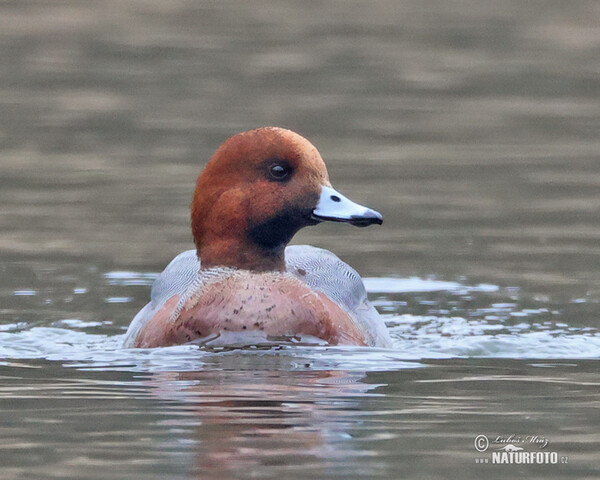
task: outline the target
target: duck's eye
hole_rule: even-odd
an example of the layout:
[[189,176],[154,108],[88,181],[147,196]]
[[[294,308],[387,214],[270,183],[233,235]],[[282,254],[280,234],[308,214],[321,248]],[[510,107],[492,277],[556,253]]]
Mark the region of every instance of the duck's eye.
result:
[[282,163],[274,163],[269,167],[269,171],[271,178],[278,181],[282,181],[287,179],[291,173],[292,169],[288,164]]

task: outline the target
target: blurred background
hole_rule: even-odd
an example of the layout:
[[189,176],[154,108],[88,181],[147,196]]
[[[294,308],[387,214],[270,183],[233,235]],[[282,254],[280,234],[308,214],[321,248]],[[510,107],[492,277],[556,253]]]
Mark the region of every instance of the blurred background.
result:
[[263,125],[283,126],[303,134],[319,148],[328,165],[333,185],[348,196],[382,211],[386,220],[383,228],[357,229],[342,225],[324,225],[301,232],[294,241],[331,248],[368,275],[415,275],[465,276],[503,285],[531,285],[536,288],[575,286],[581,291],[600,288],[600,135],[600,4],[594,0],[558,1],[429,1],[221,2],[126,0],[85,2],[64,0],[52,2],[21,0],[0,3],[0,257],[3,261],[26,258],[158,271],[178,252],[192,247],[188,207],[197,174],[220,143],[234,133]]
[[[599,0],[213,1],[171,0],[0,0],[0,427],[0,478],[152,479],[223,478],[531,478],[598,478],[598,357],[600,350],[600,4]],[[235,133],[268,124],[296,130],[317,146],[328,166],[333,185],[346,196],[384,213],[384,225],[361,229],[335,223],[302,230],[293,241],[331,249],[365,276],[370,297],[391,328],[394,350],[326,347],[213,352],[188,346],[143,351],[123,350],[121,334],[149,295],[151,281],[177,253],[193,247],[189,223],[189,204],[197,175],[219,144]],[[475,435],[546,435],[551,450],[570,457],[569,465],[476,465]]]

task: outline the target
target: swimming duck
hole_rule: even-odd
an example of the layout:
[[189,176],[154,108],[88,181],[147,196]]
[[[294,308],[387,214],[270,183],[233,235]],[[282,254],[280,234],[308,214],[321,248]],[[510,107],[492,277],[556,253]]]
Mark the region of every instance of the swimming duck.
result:
[[299,229],[326,221],[343,222],[362,227],[382,223],[382,216],[377,212],[354,202],[332,188],[325,164],[316,148],[305,138],[289,130],[273,127],[265,127],[234,135],[221,145],[198,177],[191,205],[191,226],[196,249],[184,252],[174,258],[154,282],[151,292],[151,301],[135,316],[126,333],[124,346],[139,348],[166,346],[193,342],[213,344],[255,343],[313,339],[327,344],[390,347],[392,342],[383,320],[369,301],[361,278],[357,272],[329,251],[306,245],[286,246]]

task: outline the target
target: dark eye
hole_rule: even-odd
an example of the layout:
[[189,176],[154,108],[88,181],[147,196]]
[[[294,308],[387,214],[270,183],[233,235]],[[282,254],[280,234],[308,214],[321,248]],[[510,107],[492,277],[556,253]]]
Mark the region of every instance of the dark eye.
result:
[[279,181],[286,180],[290,175],[292,171],[291,167],[285,163],[273,163],[269,168],[269,173],[272,179]]

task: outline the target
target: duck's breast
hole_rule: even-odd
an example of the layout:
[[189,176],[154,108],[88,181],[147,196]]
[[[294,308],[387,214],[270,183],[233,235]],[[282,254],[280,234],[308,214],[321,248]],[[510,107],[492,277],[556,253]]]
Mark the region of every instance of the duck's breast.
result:
[[125,347],[143,347],[168,345],[182,343],[222,332],[239,332],[258,331],[272,337],[300,334],[312,335],[334,344],[347,344],[391,347],[391,339],[382,319],[368,300],[364,286],[358,273],[329,251],[308,246],[290,246],[285,249],[287,273],[271,272],[260,274],[230,269],[215,269],[200,271],[200,264],[194,250],[184,252],[176,257],[159,276],[152,287],[151,300],[135,317],[126,333]]
[[203,281],[196,288],[192,287],[189,293],[179,299],[174,311],[170,305],[166,310],[171,310],[171,316],[167,320],[169,326],[167,332],[162,331],[165,319],[160,312],[145,325],[139,333],[137,340],[139,346],[153,346],[184,343],[199,339],[204,341],[235,332],[239,333],[252,332],[261,334],[265,341],[282,340],[298,337],[316,337],[331,344],[366,345],[362,333],[344,311],[322,293],[312,290],[289,273],[275,272],[256,273],[243,270],[213,269],[201,272],[200,278],[210,273],[211,278]]

